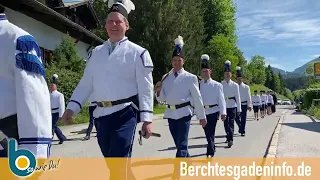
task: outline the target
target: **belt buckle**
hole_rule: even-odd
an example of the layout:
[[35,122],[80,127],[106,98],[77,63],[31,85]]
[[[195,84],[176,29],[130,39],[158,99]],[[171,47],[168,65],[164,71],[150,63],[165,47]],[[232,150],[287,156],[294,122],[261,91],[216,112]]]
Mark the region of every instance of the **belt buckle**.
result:
[[209,105],[205,105],[205,108],[208,109],[209,107]]
[[176,106],[175,105],[171,106],[172,105],[169,106],[171,110],[176,110]]
[[103,107],[112,107],[112,102],[110,101],[102,101],[101,103]]

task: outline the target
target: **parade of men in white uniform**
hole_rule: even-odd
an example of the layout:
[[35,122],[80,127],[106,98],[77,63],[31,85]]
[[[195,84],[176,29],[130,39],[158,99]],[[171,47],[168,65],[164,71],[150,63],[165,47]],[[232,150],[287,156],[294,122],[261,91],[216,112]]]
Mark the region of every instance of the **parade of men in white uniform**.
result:
[[65,102],[64,95],[60,92],[57,89],[57,85],[58,75],[56,74],[54,74],[52,78],[52,82],[50,85],[50,98],[51,104],[52,122],[52,134],[53,138],[55,133],[56,135],[59,140],[59,144],[63,144],[63,142],[67,140],[67,139],[58,126],[58,122],[61,118],[65,110]]
[[241,113],[241,102],[239,89],[239,85],[233,81],[231,79],[232,75],[231,70],[231,62],[226,60],[225,65],[225,70],[224,75],[225,79],[222,82],[224,93],[226,104],[227,112],[227,116],[225,121],[224,122],[224,127],[225,129],[228,146],[229,148],[233,145],[234,127],[234,122],[237,115]]
[[203,127],[207,141],[207,151],[206,153],[207,157],[213,157],[215,153],[216,149],[215,142],[215,132],[217,123],[221,115],[221,119],[225,121],[227,113],[226,110],[226,104],[224,96],[222,84],[216,81],[211,78],[211,67],[209,63],[209,56],[205,54],[201,56],[202,81],[201,79],[199,86],[200,92],[202,97],[206,115],[207,123],[205,127]]
[[252,110],[251,97],[250,87],[244,83],[243,83],[241,67],[237,67],[236,70],[237,82],[239,86],[240,97],[241,101],[241,110],[242,110],[240,115],[237,115],[236,120],[237,123],[239,128],[239,130],[238,132],[242,135],[240,136],[245,136],[246,130],[245,132],[246,126],[247,114],[247,110],[251,111]]
[[[9,22],[4,12],[4,8],[0,5],[0,71],[1,75],[0,88],[0,142],[5,142],[6,137],[14,139],[18,142],[18,149],[25,149],[30,151],[38,158],[48,158],[50,154],[50,147],[52,139],[52,123],[50,103],[50,96],[45,76],[45,69],[41,59],[41,54],[40,49],[34,37],[22,29]],[[1,143],[4,147],[0,146],[0,157],[7,157],[7,146]]]
[[184,46],[183,38],[180,36],[174,40],[175,44],[174,50],[172,54],[172,58],[171,62],[173,68],[168,74],[164,75],[161,82],[157,82],[156,87],[156,97],[159,102],[166,101],[168,106],[164,114],[164,118],[168,119],[169,129],[171,133],[172,137],[177,149],[176,157],[190,157],[188,149],[188,138],[191,120],[193,113],[193,108],[195,108],[195,113],[198,120],[200,120],[200,124],[204,127],[206,123],[206,119],[205,112],[203,106],[203,101],[199,89],[199,85],[197,76],[190,73],[186,71],[183,67],[185,61],[184,57],[183,44]]
[[258,96],[258,91],[256,90],[254,90],[254,94],[251,99],[252,101],[253,108],[255,119],[255,120],[259,121],[259,112],[262,102],[261,104],[261,99],[259,94]]

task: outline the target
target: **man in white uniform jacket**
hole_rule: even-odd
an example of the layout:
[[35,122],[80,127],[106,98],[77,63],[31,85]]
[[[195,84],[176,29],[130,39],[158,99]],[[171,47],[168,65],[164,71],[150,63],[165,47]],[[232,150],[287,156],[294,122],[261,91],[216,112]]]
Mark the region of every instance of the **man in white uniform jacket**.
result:
[[264,117],[266,114],[266,107],[267,109],[266,105],[267,101],[266,95],[264,90],[260,90],[261,105],[260,111],[261,113],[261,118],[265,118]]
[[241,68],[239,67],[236,68],[237,74],[236,72],[237,78],[237,82],[239,86],[240,97],[241,101],[241,109],[242,111],[240,115],[237,115],[236,120],[237,123],[239,128],[239,130],[238,132],[242,135],[240,136],[245,136],[246,131],[245,131],[247,116],[247,110],[251,111],[252,107],[251,100],[251,96],[250,87],[244,83],[243,84]]
[[259,118],[259,110],[261,106],[261,99],[259,95],[258,96],[258,91],[256,90],[254,90],[254,94],[251,99],[252,99],[252,103],[255,117],[255,121],[256,119],[258,122]]
[[[45,69],[41,59],[41,51],[36,41],[30,34],[9,22],[4,12],[4,8],[0,6],[0,79],[0,129],[7,137],[16,139],[18,142],[18,149],[25,149],[30,151],[38,158],[49,158],[50,146],[52,139],[51,115],[50,102],[50,96],[45,77]],[[7,153],[0,145],[0,157],[7,157]]]
[[157,82],[156,87],[156,97],[159,102],[166,101],[168,107],[165,112],[164,116],[167,120],[168,118],[169,128],[172,136],[177,149],[176,157],[190,157],[188,150],[188,138],[191,118],[193,114],[193,109],[192,105],[194,106],[196,115],[203,127],[204,127],[206,123],[205,116],[205,111],[204,111],[202,98],[199,91],[198,77],[184,70],[183,66],[184,62],[184,53],[182,49],[183,45],[183,39],[180,35],[179,37],[175,39],[175,48],[173,52],[171,61],[173,68],[171,71],[162,78],[162,82]]
[[103,45],[98,46],[92,51],[90,59],[87,64],[84,74],[78,85],[74,91],[63,118],[67,123],[71,121],[73,115],[76,115],[90,96],[96,101],[97,107],[93,113],[97,126],[97,137],[99,146],[104,157],[131,157],[132,153],[132,147],[134,139],[136,126],[140,121],[143,122],[142,128],[142,132],[145,138],[149,138],[151,134],[151,126],[153,114],[153,79],[152,75],[153,67],[153,63],[149,53],[146,49],[128,40],[125,34],[129,27],[127,19],[130,11],[135,9],[134,4],[129,0],[125,1],[109,1],[108,6],[111,8],[106,21],[106,28],[109,38]]
[[231,79],[232,76],[231,71],[231,62],[226,60],[225,65],[225,71],[224,75],[225,79],[222,82],[224,93],[225,98],[226,102],[227,114],[226,120],[224,122],[224,126],[226,134],[227,139],[228,147],[231,147],[233,144],[234,126],[234,122],[237,115],[241,113],[241,102],[239,89],[239,85],[233,81]]
[[59,144],[63,144],[63,142],[67,140],[67,139],[58,126],[58,122],[61,118],[65,110],[65,102],[64,95],[60,92],[57,89],[57,83],[58,75],[56,74],[54,74],[52,78],[52,82],[50,86],[50,98],[51,102],[52,120],[52,134],[53,138],[55,133],[56,134],[58,139],[59,139]]
[[204,128],[205,133],[208,144],[206,153],[207,157],[213,157],[215,153],[215,131],[217,122],[221,114],[221,120],[225,120],[226,116],[226,104],[224,96],[222,84],[216,81],[211,78],[211,67],[209,64],[209,56],[205,54],[201,56],[202,79],[200,82],[199,86],[204,105],[207,120],[207,124]]

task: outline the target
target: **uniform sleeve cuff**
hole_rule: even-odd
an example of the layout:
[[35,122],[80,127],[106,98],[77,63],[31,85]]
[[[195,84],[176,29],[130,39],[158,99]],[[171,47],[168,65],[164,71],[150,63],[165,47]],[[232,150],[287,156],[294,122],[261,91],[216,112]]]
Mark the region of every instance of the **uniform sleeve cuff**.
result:
[[73,103],[72,101],[68,103],[67,109],[68,109],[72,110],[74,115],[76,115],[80,112],[80,108],[78,104],[74,102]]
[[153,114],[153,112],[140,112],[140,118],[141,122],[152,122]]

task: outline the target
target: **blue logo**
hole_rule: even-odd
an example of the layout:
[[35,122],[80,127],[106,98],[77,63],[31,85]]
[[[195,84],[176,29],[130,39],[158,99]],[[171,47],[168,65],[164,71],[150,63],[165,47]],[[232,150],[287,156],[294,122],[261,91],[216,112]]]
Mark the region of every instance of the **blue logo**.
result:
[[18,150],[17,145],[17,141],[15,140],[11,140],[9,141],[8,150],[8,156],[9,166],[13,174],[20,177],[26,177],[31,175],[35,170],[37,163],[37,161],[35,155],[31,152],[27,150],[21,149]]

